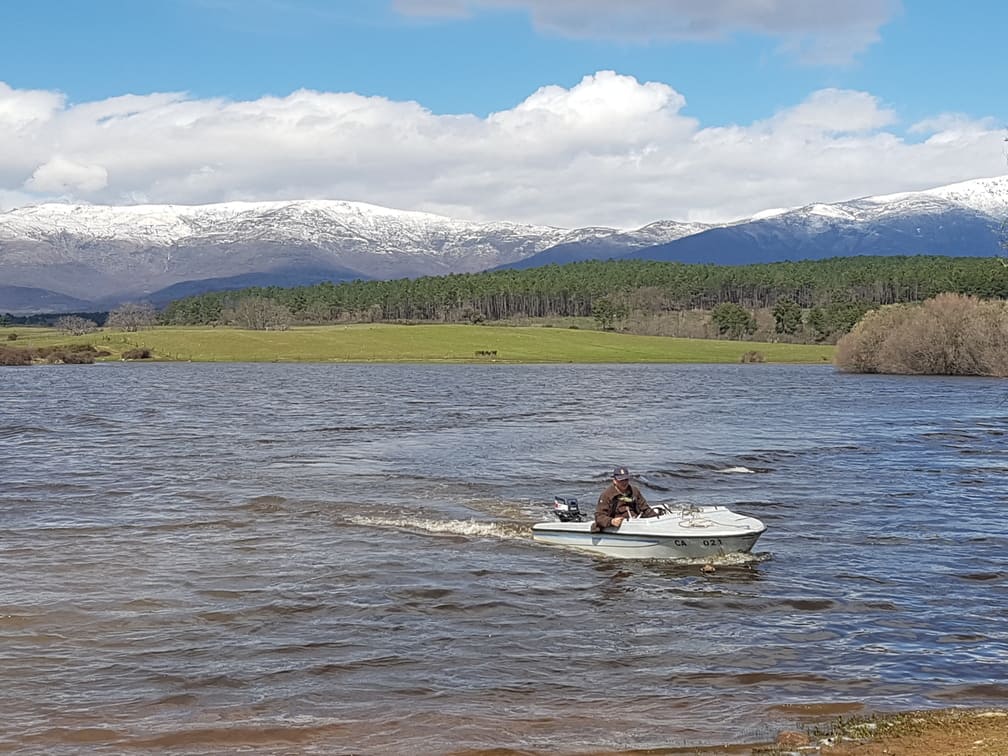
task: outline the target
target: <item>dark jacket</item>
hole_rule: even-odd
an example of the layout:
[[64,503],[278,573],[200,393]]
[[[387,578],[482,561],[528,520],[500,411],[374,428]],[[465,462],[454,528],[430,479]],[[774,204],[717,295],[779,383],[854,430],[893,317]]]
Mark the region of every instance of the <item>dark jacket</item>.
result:
[[621,493],[613,483],[601,493],[597,504],[594,523],[591,528],[592,532],[598,532],[604,528],[611,527],[611,522],[614,517],[621,516],[625,518],[634,517],[655,517],[658,513],[649,506],[638,488],[631,484],[625,493]]

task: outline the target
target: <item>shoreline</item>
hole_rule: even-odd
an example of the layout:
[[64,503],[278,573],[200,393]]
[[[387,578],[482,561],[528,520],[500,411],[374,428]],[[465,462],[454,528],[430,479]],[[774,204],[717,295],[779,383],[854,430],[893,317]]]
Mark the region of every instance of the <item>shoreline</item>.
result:
[[[781,731],[773,744],[748,746],[750,756],[784,756],[788,754],[806,754],[811,756],[963,756],[968,753],[983,756],[1008,756],[1008,707],[964,707],[868,714],[838,719],[826,725],[808,725],[801,731]],[[696,753],[717,753],[703,748]],[[726,750],[721,753],[739,753]]]

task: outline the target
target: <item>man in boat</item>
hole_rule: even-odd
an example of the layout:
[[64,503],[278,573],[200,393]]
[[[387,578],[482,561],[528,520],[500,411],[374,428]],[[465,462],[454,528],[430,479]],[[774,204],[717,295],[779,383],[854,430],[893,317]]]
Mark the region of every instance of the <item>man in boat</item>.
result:
[[618,528],[624,520],[634,517],[654,517],[659,514],[648,505],[639,488],[630,483],[630,473],[626,467],[621,466],[614,469],[612,476],[612,483],[600,495],[596,508],[595,519],[591,527],[592,532],[598,532],[607,527]]

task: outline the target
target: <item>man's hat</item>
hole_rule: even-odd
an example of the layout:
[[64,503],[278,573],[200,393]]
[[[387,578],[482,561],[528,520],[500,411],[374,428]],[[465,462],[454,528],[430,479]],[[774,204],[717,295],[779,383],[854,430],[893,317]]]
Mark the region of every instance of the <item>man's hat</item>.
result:
[[630,479],[630,473],[626,467],[621,466],[617,467],[613,471],[612,476],[615,480],[620,481],[626,481]]

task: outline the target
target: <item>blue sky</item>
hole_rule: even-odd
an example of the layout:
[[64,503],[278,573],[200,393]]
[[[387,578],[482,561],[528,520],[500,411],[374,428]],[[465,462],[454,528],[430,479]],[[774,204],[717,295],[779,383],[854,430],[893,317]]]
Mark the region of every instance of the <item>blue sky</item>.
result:
[[1008,26],[1008,4],[993,0],[954,3],[925,0],[174,0],[37,0],[6,4],[0,36],[0,210],[47,201],[119,204],[315,198],[345,199],[482,220],[631,227],[659,219],[728,220],[771,208],[917,189],[1007,172],[1004,31]]

